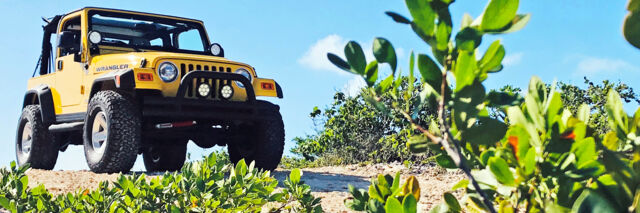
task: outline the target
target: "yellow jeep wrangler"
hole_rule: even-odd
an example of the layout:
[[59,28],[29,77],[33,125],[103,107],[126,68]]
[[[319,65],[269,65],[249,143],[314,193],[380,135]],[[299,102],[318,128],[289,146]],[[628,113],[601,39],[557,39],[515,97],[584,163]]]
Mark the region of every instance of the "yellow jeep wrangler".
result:
[[[45,20],[42,53],[33,76],[28,82],[28,90],[25,95],[16,138],[16,155],[19,165],[29,163],[33,168],[52,169],[55,165],[59,151],[63,151],[70,145],[83,145],[88,166],[95,173],[128,172],[132,167],[138,154],[142,154],[147,171],[173,171],[181,168],[185,160],[187,144],[191,140],[200,147],[227,146],[230,158],[234,163],[243,158],[255,162],[256,167],[269,170],[275,169],[281,158],[284,145],[284,128],[278,105],[255,98],[259,96],[283,98],[281,88],[273,79],[258,78],[253,67],[224,58],[224,50],[219,44],[210,42],[202,21],[171,16],[102,8],[85,8]],[[57,38],[54,47],[51,38]]]

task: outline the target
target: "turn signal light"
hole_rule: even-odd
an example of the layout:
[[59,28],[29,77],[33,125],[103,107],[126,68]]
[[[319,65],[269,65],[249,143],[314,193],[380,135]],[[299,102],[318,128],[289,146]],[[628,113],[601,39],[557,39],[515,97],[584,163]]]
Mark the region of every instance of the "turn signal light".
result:
[[140,81],[153,81],[153,75],[150,73],[138,73],[137,75],[137,79]]
[[261,88],[265,90],[274,90],[274,85],[271,83],[264,82],[262,83],[261,84]]

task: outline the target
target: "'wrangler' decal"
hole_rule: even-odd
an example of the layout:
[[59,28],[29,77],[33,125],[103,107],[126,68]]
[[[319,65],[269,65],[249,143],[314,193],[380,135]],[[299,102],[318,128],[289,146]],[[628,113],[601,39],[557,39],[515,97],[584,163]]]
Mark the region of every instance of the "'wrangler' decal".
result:
[[121,64],[119,65],[112,65],[104,66],[96,68],[96,72],[99,72],[113,70],[119,70],[126,69],[128,68],[128,64]]

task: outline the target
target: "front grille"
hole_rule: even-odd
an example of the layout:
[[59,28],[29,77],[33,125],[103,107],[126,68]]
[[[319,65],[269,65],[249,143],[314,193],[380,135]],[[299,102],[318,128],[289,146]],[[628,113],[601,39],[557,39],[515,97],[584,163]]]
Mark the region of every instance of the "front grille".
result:
[[[183,82],[185,83],[189,83],[189,87],[186,92],[185,97],[190,98],[201,98],[214,99],[218,100],[222,98],[219,97],[219,90],[223,85],[227,85],[231,83],[227,80],[217,80],[202,78],[196,78],[191,82]],[[229,67],[213,64],[208,64],[204,63],[200,64],[190,63],[180,63],[179,68],[181,79],[189,72],[194,71],[203,71],[222,72],[226,72],[231,73],[233,68]],[[205,82],[212,86],[212,90],[208,97],[199,97],[197,94],[197,85],[204,82]]]

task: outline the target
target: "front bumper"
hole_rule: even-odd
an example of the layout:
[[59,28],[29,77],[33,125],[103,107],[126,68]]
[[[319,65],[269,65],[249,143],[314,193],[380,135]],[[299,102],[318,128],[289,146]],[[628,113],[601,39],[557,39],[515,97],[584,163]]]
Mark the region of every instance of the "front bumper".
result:
[[[271,110],[278,106],[262,101],[257,101],[253,87],[250,81],[239,74],[219,72],[191,71],[183,77],[175,97],[144,97],[142,100],[142,111],[143,117],[148,118],[191,120],[211,120],[222,121],[245,120],[261,120],[266,118],[262,112],[266,110]],[[218,93],[223,85],[229,85],[234,81],[238,81],[245,85],[246,97],[246,101],[231,101],[222,99],[198,98],[185,98],[187,91],[192,89],[194,78],[196,81],[209,82],[218,82],[212,85],[213,89],[211,93]]]

